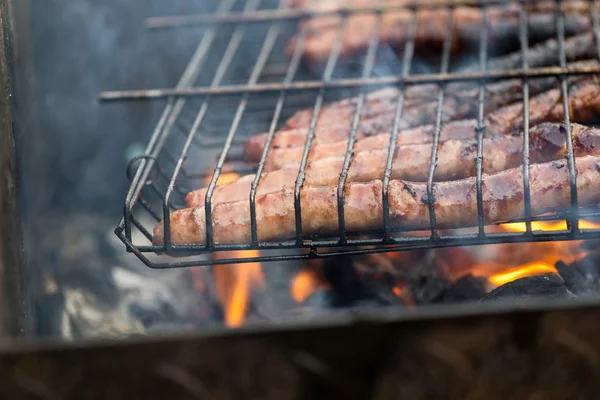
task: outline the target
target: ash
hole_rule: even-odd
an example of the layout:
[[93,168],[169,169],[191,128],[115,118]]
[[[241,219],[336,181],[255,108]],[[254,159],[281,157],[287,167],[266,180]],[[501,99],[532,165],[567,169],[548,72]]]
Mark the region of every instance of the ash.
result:
[[35,291],[44,293],[35,300],[38,335],[60,336],[69,339],[85,337],[116,337],[153,332],[176,327],[184,330],[196,320],[203,318],[202,302],[191,286],[188,271],[183,270],[161,271],[150,270],[132,259],[112,232],[113,221],[102,217],[83,214],[64,223],[55,235],[46,238],[43,244],[42,252],[61,261],[45,270],[42,286]]

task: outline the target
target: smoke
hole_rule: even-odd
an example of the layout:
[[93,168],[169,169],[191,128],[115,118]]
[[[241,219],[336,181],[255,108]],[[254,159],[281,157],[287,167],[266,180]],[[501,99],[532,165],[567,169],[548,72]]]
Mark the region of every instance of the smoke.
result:
[[[30,5],[33,57],[36,80],[35,95],[39,105],[40,130],[22,133],[20,143],[24,152],[21,158],[25,196],[34,210],[63,212],[75,210],[115,213],[115,221],[120,208],[120,202],[126,189],[125,170],[128,145],[147,142],[163,105],[156,102],[129,104],[100,104],[97,100],[98,93],[104,90],[168,87],[175,85],[202,34],[201,29],[195,29],[152,32],[145,29],[143,23],[146,17],[213,10],[215,1],[186,1],[108,0],[99,2],[91,0],[55,0],[38,7],[32,1]],[[35,155],[28,153],[28,143],[37,142]]]
[[[41,2],[30,0],[26,14],[16,18],[17,31],[30,33],[18,37],[16,53],[31,68],[31,76],[22,68],[16,70],[17,88],[28,88],[17,92],[17,147],[20,207],[22,212],[26,264],[31,265],[23,296],[29,302],[39,302],[40,315],[50,312],[44,297],[44,275],[63,276],[71,271],[79,271],[80,277],[101,284],[109,281],[110,267],[115,256],[106,246],[106,236],[118,222],[128,184],[125,171],[133,147],[145,147],[165,103],[159,102],[100,104],[96,98],[101,91],[174,86],[203,34],[203,28],[151,32],[144,28],[144,20],[148,17],[212,11],[218,4],[218,0],[102,0],[54,0]],[[81,240],[94,243],[98,251],[82,250],[76,258],[64,257],[68,246],[86,249]],[[66,229],[74,233],[66,236],[59,234]]]

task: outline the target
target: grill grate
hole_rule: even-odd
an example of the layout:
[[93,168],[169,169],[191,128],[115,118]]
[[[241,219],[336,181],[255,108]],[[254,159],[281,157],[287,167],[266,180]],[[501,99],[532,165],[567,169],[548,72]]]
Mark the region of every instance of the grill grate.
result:
[[[239,5],[237,0],[219,1],[213,14],[156,18],[146,21],[149,29],[192,26],[203,30],[200,42],[176,87],[171,89],[137,90],[101,93],[100,99],[116,101],[148,99],[167,101],[144,155],[134,158],[127,170],[132,182],[125,201],[124,215],[115,231],[118,236],[147,266],[164,268],[247,262],[301,259],[461,245],[473,245],[512,242],[590,239],[600,236],[599,229],[579,230],[579,218],[595,219],[600,216],[597,208],[583,209],[578,208],[575,167],[568,112],[564,113],[563,130],[567,145],[567,163],[570,176],[571,209],[564,213],[532,217],[529,178],[529,104],[530,80],[542,77],[555,77],[559,80],[564,110],[568,110],[567,78],[572,75],[599,74],[598,67],[575,68],[568,66],[565,48],[565,16],[558,1],[555,16],[559,54],[559,66],[529,67],[528,13],[524,2],[520,2],[519,29],[522,63],[521,68],[488,71],[488,29],[479,29],[478,72],[451,72],[452,34],[446,35],[437,70],[427,74],[410,74],[416,62],[415,43],[418,9],[425,7],[451,10],[460,5],[479,6],[484,27],[488,22],[488,7],[505,1],[446,1],[343,9],[329,12],[310,12],[288,9],[283,5],[268,5],[266,0],[248,0]],[[478,86],[477,125],[472,132],[477,141],[476,176],[478,224],[476,233],[442,233],[437,229],[434,202],[429,200],[431,231],[424,235],[390,227],[388,193],[406,87],[433,82],[438,87],[436,116],[431,160],[436,160],[443,115],[442,110],[448,82],[476,82]],[[521,78],[524,108],[523,135],[523,169],[526,233],[486,233],[483,211],[482,178],[485,90],[489,82]],[[383,183],[383,230],[347,233],[344,223],[344,188],[367,90],[392,84],[399,88]],[[325,102],[350,93],[358,96],[337,193],[339,232],[336,237],[303,236],[300,196],[311,146],[315,133],[319,112]],[[290,240],[262,243],[257,239],[256,194],[271,142],[280,123],[298,109],[311,107],[313,114],[295,185],[296,236]],[[220,176],[230,172],[244,174],[257,172],[250,193],[251,242],[243,245],[214,244],[212,224],[207,223],[206,245],[172,245],[170,238],[170,212],[182,206],[186,192],[208,184],[205,221],[212,221],[211,198]],[[374,13],[380,22],[384,10],[411,9],[408,38],[398,70],[374,76],[380,39],[376,28],[370,38],[359,73],[336,76],[346,20],[354,13]],[[282,46],[296,30],[296,21],[338,13],[342,20],[333,46],[319,79],[301,61],[306,28],[300,32],[295,52],[289,60],[284,58]],[[247,135],[267,131],[268,137],[257,171],[240,162],[237,152]],[[546,220],[567,220],[567,231],[533,231],[531,222]],[[165,246],[148,245],[154,223],[165,218]],[[232,250],[261,250],[259,257],[238,251],[229,259],[211,260],[211,252]],[[600,20],[596,2],[591,2],[592,22],[599,56],[600,52]],[[434,199],[435,162],[431,162],[427,182],[427,198]],[[175,261],[153,254],[166,252],[190,257]],[[450,11],[445,29],[452,32],[454,20]]]

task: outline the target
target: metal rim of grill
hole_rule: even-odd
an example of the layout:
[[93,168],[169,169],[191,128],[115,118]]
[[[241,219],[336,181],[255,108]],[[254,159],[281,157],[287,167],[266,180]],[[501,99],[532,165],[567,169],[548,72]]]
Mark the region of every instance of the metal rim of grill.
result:
[[[565,17],[560,0],[556,1],[555,17],[559,52],[559,66],[530,68],[528,64],[528,13],[523,0],[519,2],[519,39],[522,57],[522,68],[487,72],[488,48],[488,30],[480,29],[478,59],[480,72],[469,74],[449,72],[453,35],[447,34],[441,52],[439,73],[410,75],[415,51],[415,35],[417,27],[417,11],[423,7],[449,10],[446,30],[451,33],[453,26],[453,9],[462,5],[480,8],[483,27],[488,21],[487,7],[507,1],[442,1],[428,4],[408,3],[402,6],[395,5],[340,9],[329,12],[308,12],[289,9],[282,5],[275,9],[259,10],[261,0],[247,0],[242,11],[234,11],[235,0],[219,2],[216,12],[208,15],[155,18],[146,22],[149,28],[196,26],[205,30],[194,54],[175,88],[101,93],[101,100],[164,99],[166,105],[146,148],[145,154],[132,160],[130,168],[138,164],[125,200],[124,214],[115,231],[130,252],[134,253],[149,267],[160,268],[302,259],[463,245],[560,240],[577,240],[599,238],[600,229],[579,229],[579,219],[600,217],[598,210],[580,210],[578,206],[575,166],[568,109],[567,76],[599,74],[600,68],[575,69],[568,66],[565,48]],[[429,201],[430,231],[428,236],[398,236],[403,230],[390,228],[388,190],[404,100],[404,88],[415,84],[434,83],[438,85],[437,104],[431,160],[436,160],[442,121],[442,108],[447,83],[458,81],[478,82],[478,124],[473,133],[477,140],[476,177],[478,220],[477,234],[441,235],[436,226],[436,215],[433,201]],[[524,219],[526,231],[522,233],[487,233],[484,226],[482,180],[485,87],[488,82],[515,78],[522,79],[523,111],[523,149]],[[367,89],[392,84],[400,88],[383,181],[383,229],[369,232],[366,239],[345,231],[343,191]],[[300,200],[310,148],[315,135],[318,114],[325,102],[327,90],[341,88],[359,88],[358,97],[337,193],[339,232],[334,238],[305,237],[302,232],[302,213]],[[303,108],[285,104],[291,93],[312,93],[312,116],[295,186],[296,237],[292,239],[265,243],[257,241],[256,194],[271,143],[286,107]],[[566,155],[571,193],[571,207],[563,214],[531,216],[529,173],[529,79],[552,76],[559,79],[564,113],[563,128],[567,149]],[[269,115],[268,138],[257,170],[230,170],[241,173],[256,173],[249,198],[252,242],[241,245],[214,244],[212,232],[212,195],[220,175],[228,171],[226,163],[231,149],[241,142],[237,136],[245,114],[252,112],[250,102],[252,95],[271,95],[274,106],[260,111]],[[384,11],[401,8],[411,10],[408,39],[401,56],[402,70],[400,74],[372,77],[379,42],[379,30],[374,29],[365,52],[363,67],[359,77],[336,79],[333,74],[340,57],[340,50],[347,18],[354,13],[372,13],[380,19]],[[321,79],[296,81],[295,77],[301,65],[306,29],[299,30],[298,44],[278,82],[261,82],[262,76],[286,22],[320,17],[332,14],[341,16],[337,37],[328,58]],[[185,190],[177,185],[182,178],[193,179],[200,188],[202,175],[187,171],[184,164],[194,146],[218,148],[219,156],[212,172],[205,204],[207,233],[205,245],[172,245],[170,238],[170,212],[174,210],[172,196],[185,196]],[[245,82],[223,83],[233,60],[242,45],[246,28],[258,25],[266,29],[260,50]],[[191,260],[162,262],[149,259],[144,253],[201,254],[233,250],[278,250],[278,254],[246,257],[242,251],[227,259],[208,259],[200,255]],[[223,99],[232,100],[235,110],[222,136],[207,134],[210,128],[202,129],[209,117],[209,106]],[[229,29],[230,36],[212,78],[206,85],[194,86],[211,53],[220,29]],[[164,246],[134,244],[132,232],[135,228],[148,240],[152,240],[152,233],[136,215],[143,208],[156,222],[164,218]],[[532,221],[566,220],[567,231],[532,231]],[[590,1],[594,39],[600,60],[600,19],[596,2]],[[434,177],[436,162],[430,162],[427,190],[428,199],[434,199]],[[176,152],[166,147],[177,131],[183,132]],[[185,119],[186,107],[195,109],[192,118]],[[150,204],[158,199],[162,204],[162,212]],[[161,179],[167,184],[161,186],[155,182]]]

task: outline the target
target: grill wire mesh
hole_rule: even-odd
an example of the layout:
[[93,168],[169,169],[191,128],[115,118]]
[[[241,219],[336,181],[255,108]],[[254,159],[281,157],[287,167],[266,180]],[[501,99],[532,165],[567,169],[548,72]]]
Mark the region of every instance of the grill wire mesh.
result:
[[[164,100],[166,105],[147,146],[145,154],[132,160],[128,173],[132,183],[125,199],[124,214],[116,230],[117,237],[147,265],[154,268],[164,268],[247,262],[302,259],[451,246],[533,241],[590,239],[600,237],[598,229],[579,229],[579,218],[594,219],[600,215],[595,207],[583,209],[578,208],[575,167],[568,112],[564,113],[563,128],[567,146],[566,160],[570,176],[571,208],[565,212],[539,216],[531,216],[529,174],[529,102],[530,80],[541,77],[556,77],[560,85],[564,110],[568,109],[568,76],[599,73],[598,69],[575,69],[568,66],[565,51],[565,15],[557,5],[555,17],[559,55],[559,66],[529,68],[528,11],[520,1],[519,38],[523,65],[517,69],[487,71],[487,64],[490,54],[487,29],[479,29],[478,72],[468,73],[451,72],[453,35],[447,35],[442,47],[437,68],[417,73],[415,41],[418,9],[422,7],[452,9],[463,4],[480,8],[483,28],[488,22],[488,6],[507,2],[456,2],[375,6],[310,13],[259,0],[216,2],[213,14],[156,18],[146,21],[149,28],[175,28],[192,27],[202,32],[199,44],[177,85],[172,89],[138,90],[102,93],[101,99],[118,101],[145,99]],[[405,88],[415,84],[434,83],[438,87],[435,126],[430,160],[436,160],[447,83],[470,80],[478,85],[477,124],[472,135],[477,139],[476,175],[478,226],[473,232],[437,230],[434,202],[429,201],[430,231],[415,233],[392,228],[389,219],[388,189],[404,101]],[[486,133],[484,104],[486,86],[489,82],[521,78],[524,112],[523,130],[524,212],[525,232],[488,233],[484,224],[482,190],[483,139]],[[346,232],[344,224],[344,188],[365,96],[370,90],[392,84],[400,89],[383,182],[383,229],[369,232]],[[339,232],[335,237],[306,236],[302,234],[300,194],[319,112],[328,101],[355,95],[358,99],[337,189]],[[313,108],[313,115],[295,185],[296,237],[276,242],[259,242],[257,236],[256,191],[271,142],[279,125],[294,112],[303,108]],[[214,244],[211,224],[207,223],[206,245],[172,245],[169,233],[169,212],[184,206],[185,193],[203,186],[209,186],[206,207],[206,221],[212,221],[211,197],[220,176],[230,172],[256,175],[249,198],[252,241],[242,245]],[[380,39],[376,28],[359,63],[343,60],[340,53],[346,19],[355,12],[376,14],[379,22],[383,12],[401,8],[411,10],[408,40],[394,67],[378,68],[377,57]],[[302,49],[306,31],[301,29],[294,54],[287,58],[283,50],[286,42],[297,31],[296,22],[308,18],[318,18],[337,13],[342,19],[336,40],[323,67],[317,70],[302,63]],[[239,161],[244,138],[260,132],[269,132],[267,144],[256,169]],[[560,231],[534,231],[531,222],[540,220],[566,220],[568,229]],[[153,225],[165,218],[165,246],[151,246]],[[597,5],[593,2],[591,8],[594,36],[600,56],[600,26]],[[435,162],[431,162],[427,183],[428,199],[434,199]],[[229,250],[225,258],[211,259],[211,253]],[[454,20],[450,11],[447,23],[448,32],[452,31]],[[184,258],[160,256],[154,253],[178,255]]]

